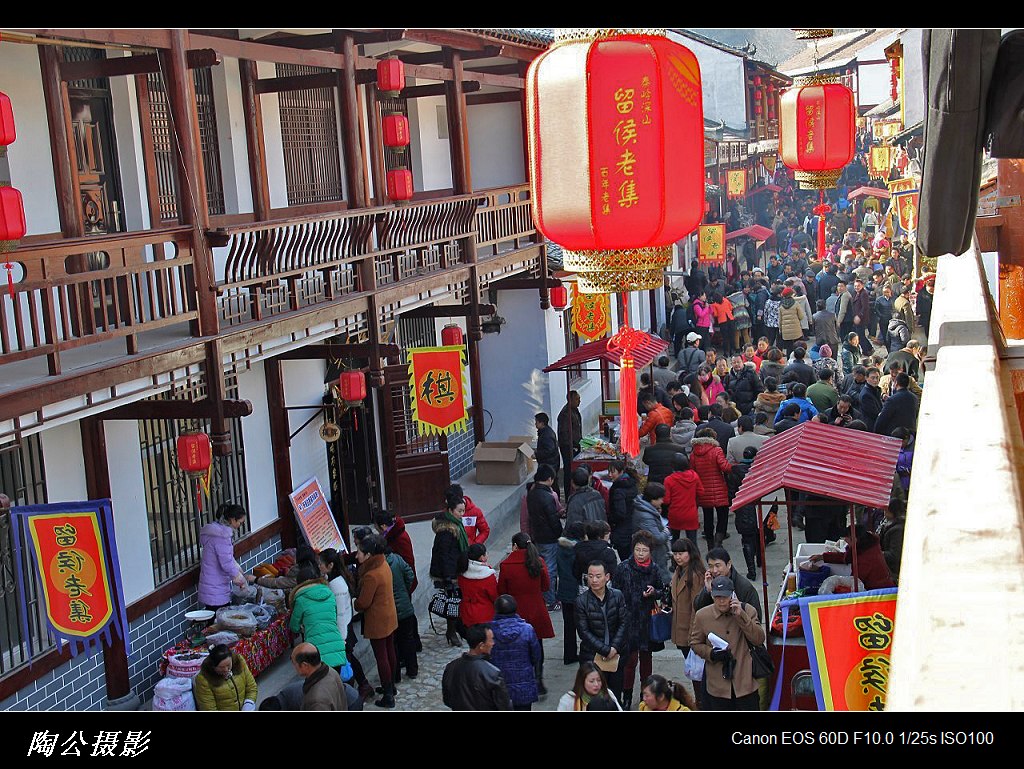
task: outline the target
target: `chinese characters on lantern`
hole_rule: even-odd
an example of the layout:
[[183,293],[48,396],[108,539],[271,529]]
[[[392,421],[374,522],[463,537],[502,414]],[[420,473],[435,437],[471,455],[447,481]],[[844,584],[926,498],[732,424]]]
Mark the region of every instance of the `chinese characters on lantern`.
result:
[[806,130],[805,135],[805,153],[814,153],[814,145],[815,125],[820,122],[821,114],[821,108],[820,104],[808,104],[805,108],[805,126]]
[[84,755],[92,757],[106,756],[117,757],[137,757],[149,749],[151,731],[98,731],[93,738],[87,738],[83,731],[74,731],[62,741],[60,733],[45,731],[33,732],[26,756],[39,755],[46,757],[52,757],[58,746],[62,748],[59,756],[80,756]]
[[[633,116],[618,121],[613,130],[617,146],[622,150],[616,162],[616,172],[623,178],[618,187],[618,202],[619,207],[628,209],[639,203],[634,172],[637,157],[631,147],[635,149],[637,142],[637,123]],[[631,115],[634,110],[635,88],[619,88],[614,94],[616,109],[620,115]]]

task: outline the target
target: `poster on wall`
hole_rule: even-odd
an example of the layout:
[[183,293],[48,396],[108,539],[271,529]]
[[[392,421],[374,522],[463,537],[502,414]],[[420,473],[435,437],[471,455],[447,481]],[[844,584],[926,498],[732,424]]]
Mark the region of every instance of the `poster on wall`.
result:
[[317,477],[313,476],[302,483],[288,495],[295,512],[298,523],[309,545],[318,552],[331,547],[343,553],[347,549]]
[[724,263],[725,241],[725,224],[698,225],[698,264]]
[[466,368],[465,348],[461,345],[408,349],[409,391],[413,419],[420,435],[448,433],[464,430],[468,423],[468,392]]
[[[83,651],[90,654],[98,648],[101,638],[108,647],[112,642],[111,628],[124,643],[126,650],[130,652],[126,611],[115,537],[111,503],[109,499],[15,507],[11,511],[19,587],[18,593],[21,611],[22,638],[26,639],[32,654],[32,636],[27,625],[28,617],[38,613],[25,605],[27,597],[43,593],[46,627],[60,650],[66,644],[70,645],[72,657]],[[29,564],[35,580],[35,586],[25,583]]]

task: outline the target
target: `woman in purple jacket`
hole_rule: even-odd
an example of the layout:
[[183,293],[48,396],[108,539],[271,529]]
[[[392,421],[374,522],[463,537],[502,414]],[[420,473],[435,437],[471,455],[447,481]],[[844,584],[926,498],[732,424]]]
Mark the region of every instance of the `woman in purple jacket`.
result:
[[247,513],[240,505],[225,503],[218,508],[216,521],[210,523],[203,527],[200,533],[201,554],[198,598],[207,608],[215,610],[229,604],[231,598],[229,582],[242,587],[255,580],[254,575],[245,575],[233,555],[232,537],[234,533],[244,522]]

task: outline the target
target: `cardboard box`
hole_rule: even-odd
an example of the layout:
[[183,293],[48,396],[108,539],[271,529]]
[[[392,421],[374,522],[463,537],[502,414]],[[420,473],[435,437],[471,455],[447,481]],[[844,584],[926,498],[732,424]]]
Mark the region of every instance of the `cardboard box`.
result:
[[524,482],[528,476],[528,462],[533,456],[533,448],[526,442],[485,442],[477,445],[474,451],[474,460],[476,464],[476,483],[482,485],[518,485]]
[[[535,438],[535,436],[521,435],[510,435],[507,440],[512,443],[521,444],[529,444],[532,448]],[[527,477],[531,476],[536,473],[537,465],[536,459],[532,454],[531,448],[531,454],[528,458],[527,463]]]

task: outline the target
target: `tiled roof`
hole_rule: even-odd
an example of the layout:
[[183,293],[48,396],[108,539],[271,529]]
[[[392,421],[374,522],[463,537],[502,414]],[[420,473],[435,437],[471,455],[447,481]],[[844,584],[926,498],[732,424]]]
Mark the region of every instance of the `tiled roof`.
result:
[[[868,46],[894,35],[900,31],[896,28],[862,30],[817,41],[817,68],[823,70],[844,66],[856,59],[859,52]],[[807,73],[814,69],[814,46],[809,42],[807,48],[779,65],[777,69],[791,76]]]
[[539,48],[547,48],[554,40],[554,32],[552,28],[484,28],[468,29],[466,31],[516,44]]

